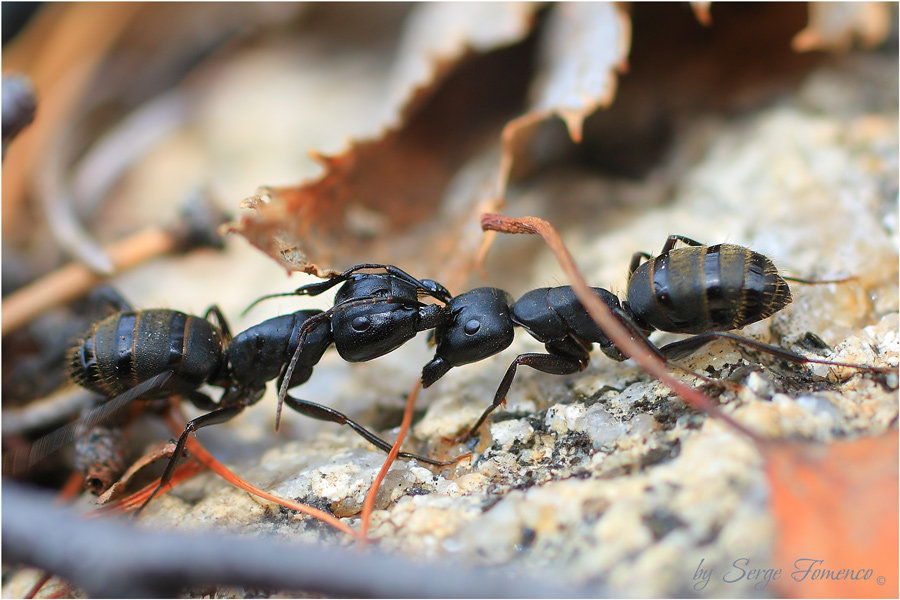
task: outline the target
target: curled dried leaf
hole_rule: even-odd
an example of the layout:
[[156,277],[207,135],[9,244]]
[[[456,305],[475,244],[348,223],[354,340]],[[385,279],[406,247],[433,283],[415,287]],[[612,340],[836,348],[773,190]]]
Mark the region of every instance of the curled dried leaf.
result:
[[530,156],[546,144],[542,125],[555,117],[562,119],[572,140],[577,143],[581,141],[583,121],[591,113],[612,103],[616,91],[617,73],[625,70],[631,41],[630,19],[622,6],[611,3],[564,3],[555,6],[549,16],[540,42],[538,71],[531,90],[532,99],[528,112],[507,124],[503,132],[503,164],[501,168],[501,187],[505,185],[513,170],[526,171],[530,168]]
[[167,459],[171,457],[175,449],[175,443],[168,442],[162,445],[157,446],[146,453],[133,463],[121,477],[121,478],[110,486],[105,492],[98,496],[97,501],[97,505],[103,505],[122,496],[132,478],[143,468],[161,459]]
[[849,50],[857,40],[864,48],[872,48],[882,43],[889,34],[893,19],[891,15],[891,7],[888,3],[865,2],[835,2],[831,3],[809,3],[809,24],[791,40],[793,49],[798,52],[805,52],[815,50],[827,50],[841,52]]
[[[509,44],[527,33],[522,8],[511,11],[507,18],[497,20],[494,39],[483,32],[487,17],[471,22],[479,26],[464,35],[450,25],[444,38],[457,41],[449,44],[435,42],[434,48],[450,47],[453,57],[433,62],[432,81],[411,93],[401,110],[402,122],[374,139],[355,141],[345,152],[332,156],[312,153],[324,170],[320,178],[295,186],[268,189],[243,204],[252,210],[242,216],[240,223],[232,228],[289,269],[325,276],[351,264],[374,260],[399,264],[411,269],[437,273],[447,260],[438,250],[458,241],[463,227],[477,233],[476,214],[483,209],[484,196],[494,196],[494,189],[460,199],[451,185],[472,161],[481,163],[484,149],[495,143],[504,124],[519,110],[531,69],[529,47]],[[426,224],[441,211],[464,216],[468,219],[440,219],[439,226]],[[470,47],[502,49],[479,53]],[[434,24],[433,14],[423,21]]]

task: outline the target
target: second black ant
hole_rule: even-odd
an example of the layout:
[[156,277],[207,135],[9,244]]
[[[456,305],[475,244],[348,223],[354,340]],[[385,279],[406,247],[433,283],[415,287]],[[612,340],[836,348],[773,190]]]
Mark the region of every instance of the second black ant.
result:
[[[515,326],[520,326],[545,346],[546,353],[521,353],[510,364],[497,389],[492,402],[460,441],[464,441],[475,435],[490,413],[503,403],[520,364],[550,374],[573,374],[586,368],[594,342],[611,359],[621,361],[626,358],[587,313],[569,286],[530,290],[516,301],[502,289],[484,286],[452,297],[441,287],[436,294],[433,281],[426,286],[394,267],[368,264],[356,266],[324,282],[303,286],[293,292],[300,295],[315,295],[346,281],[335,297],[332,322],[349,323],[350,329],[370,327],[366,320],[354,321],[349,311],[340,322],[336,316],[357,304],[392,306],[401,314],[391,314],[396,333],[389,332],[390,343],[379,337],[381,348],[396,347],[410,338],[413,327],[433,326],[428,338],[436,347],[434,358],[422,368],[422,386],[428,388],[452,368],[482,360],[505,349],[513,342]],[[787,349],[738,336],[730,332],[773,315],[792,301],[788,280],[804,283],[825,283],[781,276],[770,259],[745,247],[729,244],[707,246],[683,236],[671,235],[658,256],[635,252],[630,268],[626,299],[622,301],[613,293],[600,287],[591,288],[630,331],[671,367],[680,369],[670,359],[685,356],[716,339],[726,339],[798,364],[816,363],[882,374],[892,369],[805,357]],[[421,305],[389,294],[386,281],[396,277],[396,272],[403,273],[402,281],[416,285],[418,293],[446,302],[443,308],[431,307],[425,320],[408,311]],[[658,348],[648,337],[654,330],[695,335]],[[306,344],[302,338],[288,366],[288,374],[303,360]],[[377,295],[368,293],[369,278],[376,278],[382,287]],[[362,274],[358,271],[375,267],[388,269],[387,275]],[[285,385],[281,387],[280,398],[288,402]],[[407,327],[397,327],[408,319],[413,319]],[[687,247],[675,248],[679,240]],[[690,372],[705,381],[709,378]],[[371,358],[346,358],[351,361]]]
[[[200,409],[208,412],[188,421],[156,489],[138,510],[138,514],[170,479],[190,433],[203,427],[226,422],[263,397],[268,380],[277,379],[283,391],[306,382],[325,351],[334,344],[345,361],[368,360],[392,351],[419,332],[436,326],[441,307],[418,302],[417,295],[423,292],[444,301],[451,297],[444,287],[429,280],[418,281],[395,267],[385,267],[386,275],[369,274],[348,283],[339,295],[336,307],[328,311],[304,310],[271,318],[232,337],[222,311],[212,305],[203,318],[170,309],[133,310],[120,296],[113,297],[118,311],[95,324],[83,340],[69,354],[71,379],[108,399],[84,419],[41,438],[25,454],[12,457],[14,471],[22,461],[34,464],[79,434],[111,418],[134,400],[147,401],[179,394]],[[337,410],[284,394],[283,399],[292,409],[315,419],[346,425],[381,450],[388,452],[393,446]],[[451,466],[455,461],[443,462],[403,451],[398,456],[436,466]],[[207,383],[225,390],[217,402],[198,389]],[[99,493],[102,483],[87,477],[86,486]],[[292,355],[291,369],[285,368]]]

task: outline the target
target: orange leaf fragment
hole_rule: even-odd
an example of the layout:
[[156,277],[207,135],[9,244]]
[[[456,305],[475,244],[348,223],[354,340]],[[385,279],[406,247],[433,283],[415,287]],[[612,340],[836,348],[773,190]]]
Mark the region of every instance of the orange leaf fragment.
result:
[[898,597],[898,445],[897,430],[887,435],[822,446],[779,444],[768,453],[766,469],[771,491],[771,503],[778,529],[774,560],[785,572],[776,582],[779,594],[794,597]]

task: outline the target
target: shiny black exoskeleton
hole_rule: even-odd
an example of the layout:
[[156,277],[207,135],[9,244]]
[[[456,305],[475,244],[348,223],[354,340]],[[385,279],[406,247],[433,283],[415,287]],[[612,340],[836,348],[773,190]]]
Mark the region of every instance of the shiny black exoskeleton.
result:
[[[360,265],[329,281],[299,288],[295,293],[314,295],[350,278],[354,285],[342,288],[335,300],[331,325],[342,312],[341,327],[332,330],[336,341],[340,335],[351,333],[352,311],[361,306],[387,320],[389,312],[396,326],[385,331],[377,346],[381,354],[402,344],[418,331],[431,327],[430,339],[436,346],[434,358],[422,369],[422,384],[428,388],[454,367],[479,361],[502,351],[512,343],[516,325],[545,345],[546,353],[522,353],[511,362],[490,405],[463,439],[473,436],[492,411],[503,402],[520,364],[553,374],[571,374],[585,369],[594,343],[610,358],[620,361],[626,358],[591,318],[569,286],[534,289],[515,301],[501,288],[482,287],[452,297],[433,282],[418,281],[394,267],[379,265]],[[878,368],[808,358],[778,347],[746,339],[727,332],[771,316],[792,301],[788,284],[767,257],[746,248],[725,244],[708,247],[683,236],[670,236],[658,257],[636,252],[630,268],[627,300],[621,302],[613,293],[601,288],[591,288],[629,330],[634,338],[641,339],[664,361],[692,352],[715,338],[726,338],[796,363],[821,363],[879,372]],[[446,302],[444,306],[424,305],[386,290],[399,272],[404,283],[415,287],[418,293]],[[697,334],[658,348],[647,337],[653,330]],[[368,267],[387,268],[386,275],[351,274]],[[355,361],[374,358],[358,347]],[[377,293],[370,295],[368,286],[378,280]],[[674,248],[678,241],[689,245],[685,248]]]
[[[422,384],[428,388],[453,367],[480,361],[507,348],[513,342],[515,326],[521,326],[546,346],[548,353],[530,353],[519,355],[508,368],[492,403],[469,433],[473,434],[494,408],[502,402],[511,385],[518,365],[525,365],[547,373],[568,374],[583,370],[587,364],[592,343],[597,343],[606,354],[620,361],[625,358],[602,332],[579,303],[569,286],[531,290],[515,303],[506,291],[490,287],[477,288],[453,297],[438,283],[428,280],[417,280],[396,267],[373,264],[356,266],[327,281],[300,287],[293,293],[304,295],[316,295],[339,283],[346,282],[336,295],[334,305],[329,311],[335,343],[344,336],[356,336],[354,325],[364,325],[377,314],[377,322],[391,323],[391,327],[378,327],[376,352],[367,352],[362,339],[356,338],[356,347],[348,360],[369,360],[396,348],[419,332],[431,328],[430,340],[436,347],[435,356],[423,369]],[[604,289],[594,288],[596,294],[612,308],[624,314],[616,296]],[[443,307],[419,302],[418,296],[429,296],[446,303]],[[388,273],[377,275],[357,272],[369,268],[384,268]],[[282,385],[281,394],[287,404],[286,388]],[[302,356],[302,342],[295,356]]]
[[[635,253],[630,266],[627,303],[635,320],[646,329],[683,333],[701,333],[713,330],[734,330],[769,317],[792,301],[789,285],[766,256],[740,246],[727,244],[705,246],[684,236],[670,236],[658,257],[652,257],[644,253]],[[689,247],[674,249],[677,241],[685,243]]]
[[[346,282],[337,295],[336,308],[328,311],[303,310],[269,319],[232,337],[218,307],[211,307],[203,318],[168,309],[121,310],[95,324],[87,336],[70,352],[70,375],[79,384],[109,399],[78,425],[82,432],[108,419],[128,403],[180,394],[206,413],[187,423],[156,491],[168,482],[190,433],[202,427],[226,422],[263,397],[267,382],[278,377],[284,401],[295,410],[313,418],[348,425],[368,441],[387,452],[392,446],[336,410],[287,395],[283,392],[308,380],[325,351],[333,344],[347,361],[369,360],[391,351],[420,331],[434,327],[441,307],[419,303],[419,293],[447,301],[451,295],[439,284],[428,280],[420,281],[393,267],[385,267],[387,274],[345,275]],[[224,389],[217,403],[198,389],[207,383]],[[404,452],[400,456],[439,466],[451,464]],[[50,452],[66,437],[55,435],[55,442],[43,444]],[[340,282],[337,278],[316,285],[323,290]],[[40,448],[29,457],[32,463],[42,458]],[[101,484],[87,481],[98,492]],[[123,301],[119,309],[130,309]],[[208,318],[215,315],[216,325]]]
[[[95,422],[103,421],[129,402],[182,395],[200,409],[210,411],[190,421],[178,441],[174,455],[166,469],[160,487],[168,481],[190,433],[202,427],[227,421],[263,397],[267,381],[279,376],[296,348],[302,324],[322,311],[306,310],[273,318],[252,327],[232,338],[225,320],[218,308],[213,306],[203,318],[168,309],[118,312],[96,323],[86,337],[70,353],[70,375],[75,382],[110,399],[91,419]],[[306,347],[299,369],[295,371],[288,388],[305,382],[331,341],[326,331],[314,330],[306,339]],[[198,389],[206,383],[225,389],[217,403]],[[96,492],[102,491],[102,485],[87,473],[86,484]],[[92,424],[78,423],[82,429],[89,429]],[[207,319],[214,314],[218,325]]]

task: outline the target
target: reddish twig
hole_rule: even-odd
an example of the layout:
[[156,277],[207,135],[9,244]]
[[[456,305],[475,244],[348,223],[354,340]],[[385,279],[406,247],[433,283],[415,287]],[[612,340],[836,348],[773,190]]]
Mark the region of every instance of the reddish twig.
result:
[[554,254],[570,282],[575,295],[604,333],[623,354],[635,360],[641,368],[667,386],[689,405],[724,421],[760,445],[765,442],[764,438],[749,429],[722,411],[713,400],[701,392],[680,382],[669,373],[666,363],[659,359],[643,342],[632,338],[627,329],[595,295],[577,268],[572,257],[554,228],[545,220],[534,217],[513,218],[495,214],[483,214],[481,220],[482,230],[516,234],[536,234],[541,236]]
[[373,510],[378,490],[387,473],[397,456],[411,423],[415,405],[422,384],[418,380],[408,396],[398,436],[381,469],[373,482],[365,499],[361,514],[360,541],[363,546],[368,542],[368,533],[370,517]]
[[[124,511],[128,512],[138,509],[150,496],[159,484],[159,477],[137,492],[104,505],[94,510],[91,514],[98,515],[110,512]],[[179,466],[174,472],[169,482],[158,493],[165,493],[184,481],[205,470],[206,466],[197,460],[192,460]]]
[[38,579],[35,583],[23,597],[23,598],[28,599],[32,599],[36,597],[36,596],[44,586],[51,578],[52,574],[44,572]]
[[[218,461],[210,454],[205,449],[196,439],[189,437],[186,443],[187,448],[195,458],[231,484],[256,496],[296,511],[306,514],[327,524],[353,537],[358,537],[358,533],[332,515],[313,507],[284,499],[264,491],[241,479]],[[166,420],[173,432],[177,435],[181,434],[182,427],[170,411],[166,416]],[[181,423],[186,421],[181,415]]]
[[83,476],[77,472],[73,472],[62,487],[57,496],[57,502],[61,504],[67,503],[74,499],[83,490]]

